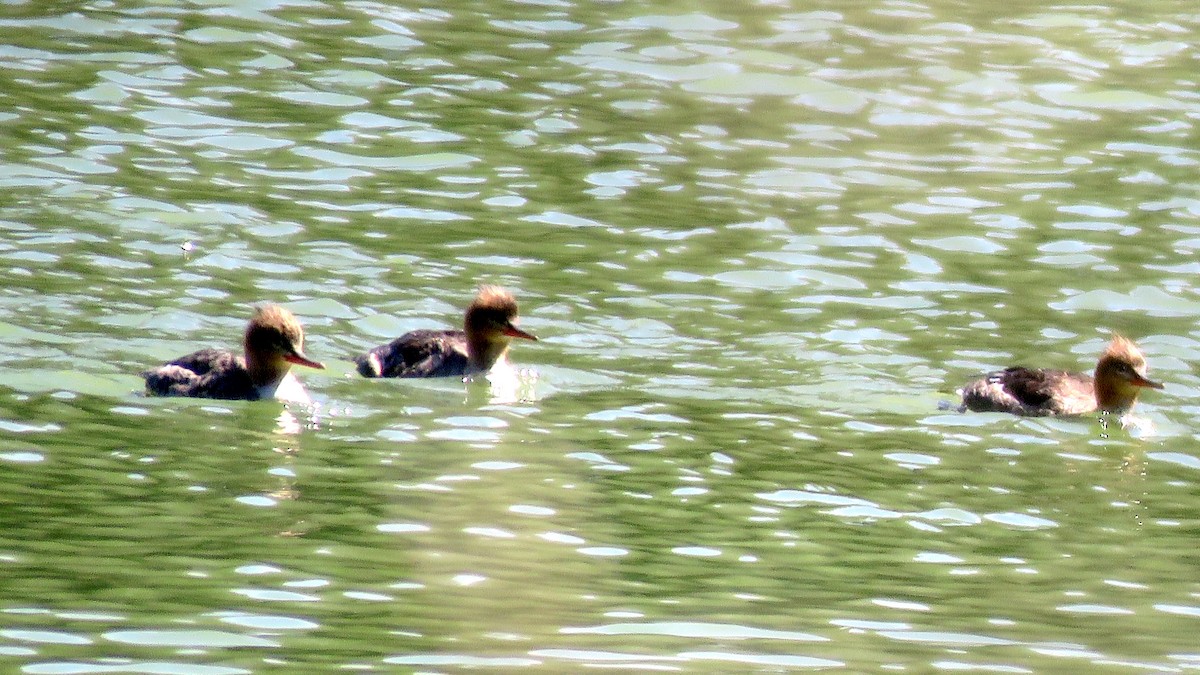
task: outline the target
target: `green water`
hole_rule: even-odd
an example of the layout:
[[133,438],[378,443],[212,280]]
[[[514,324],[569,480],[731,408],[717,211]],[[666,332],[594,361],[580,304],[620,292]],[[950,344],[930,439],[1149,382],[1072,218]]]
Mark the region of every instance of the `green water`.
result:
[[[1191,283],[1200,236],[1194,6],[1169,0],[1109,6],[1030,3],[463,3],[427,6],[297,1],[227,3],[7,3],[0,10],[0,565],[0,670],[25,673],[490,672],[773,672],[820,669],[854,672],[1185,672],[1200,668],[1195,431],[1200,300]],[[940,412],[936,404],[976,373],[1015,362],[1088,370],[1113,330],[1137,339],[1166,390],[1150,392],[1137,410],[1150,428]],[[253,303],[283,302],[306,323],[308,353],[330,368],[299,372],[317,407],[141,397],[140,370],[203,346],[236,346]],[[522,325],[542,338],[512,351],[527,377],[516,391],[480,383],[359,380],[347,359],[412,328],[455,326],[478,283],[507,285],[521,299]]]

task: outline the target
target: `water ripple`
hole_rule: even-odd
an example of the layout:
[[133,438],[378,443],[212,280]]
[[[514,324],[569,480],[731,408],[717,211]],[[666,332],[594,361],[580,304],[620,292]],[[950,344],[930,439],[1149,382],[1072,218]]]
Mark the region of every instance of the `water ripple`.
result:
[[621,623],[582,627],[565,627],[560,630],[565,634],[632,635],[644,634],[696,638],[731,639],[768,639],[798,641],[825,642],[829,639],[811,634],[788,631],[767,630],[732,624],[698,623],[687,622],[659,622],[655,623]]

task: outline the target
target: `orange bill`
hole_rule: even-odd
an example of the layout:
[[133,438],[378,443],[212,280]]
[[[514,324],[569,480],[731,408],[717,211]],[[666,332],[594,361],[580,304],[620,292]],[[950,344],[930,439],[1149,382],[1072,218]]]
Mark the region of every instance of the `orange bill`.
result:
[[520,338],[537,341],[537,337],[527,332],[520,329],[512,324],[509,324],[503,329],[502,334],[511,337]]
[[323,363],[317,362],[310,359],[299,351],[284,355],[284,359],[289,362],[294,364],[301,365],[316,369],[324,369],[325,367]]
[[1165,387],[1162,383],[1150,380],[1135,373],[1131,380],[1131,384],[1141,387],[1145,387],[1157,389],[1162,389]]

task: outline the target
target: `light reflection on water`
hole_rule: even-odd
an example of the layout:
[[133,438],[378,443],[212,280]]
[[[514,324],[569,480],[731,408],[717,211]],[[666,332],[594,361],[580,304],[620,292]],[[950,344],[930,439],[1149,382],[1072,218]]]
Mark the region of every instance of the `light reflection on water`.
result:
[[[6,473],[0,658],[27,672],[255,672],[278,661],[300,669],[603,666],[646,670],[947,669],[1128,671],[1194,668],[1191,542],[1193,363],[1200,354],[1191,275],[1200,209],[1187,190],[1194,182],[1193,14],[1168,1],[1130,8],[886,3],[867,7],[697,6],[685,14],[638,4],[399,8],[382,4],[161,7],[129,2],[54,13],[34,3],[2,11],[4,69],[18,86],[0,120],[10,140],[0,167],[0,465]],[[1016,362],[1085,369],[1112,330],[1136,336],[1166,387],[1138,405],[1155,436],[1079,420],[1028,420],[938,412],[937,403],[977,372]],[[141,398],[138,371],[199,347],[236,345],[248,306],[266,300],[285,303],[305,321],[309,351],[331,368],[302,374],[315,408]],[[363,382],[345,359],[411,328],[455,325],[476,283],[514,287],[526,326],[544,339],[512,352],[527,375],[516,382]]]

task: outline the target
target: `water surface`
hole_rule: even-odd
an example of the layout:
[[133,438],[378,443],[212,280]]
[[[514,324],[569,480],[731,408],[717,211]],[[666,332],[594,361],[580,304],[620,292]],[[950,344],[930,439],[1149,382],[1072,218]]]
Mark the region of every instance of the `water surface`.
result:
[[[0,660],[23,673],[199,673],[480,670],[750,672],[794,671],[1173,672],[1198,668],[1195,554],[1197,339],[1196,249],[1200,249],[1200,204],[1196,197],[1196,14],[1190,4],[1166,0],[1125,6],[910,2],[707,4],[529,2],[399,7],[375,2],[7,4],[0,14],[4,155],[0,169],[0,456],[4,533],[0,538]],[[1166,387],[1138,407],[1154,433],[1083,420],[1020,419],[938,411],[960,383],[989,368],[1021,363],[1088,370],[1113,330],[1137,339]],[[331,367],[302,373],[317,407],[142,398],[138,371],[202,346],[236,346],[253,303],[283,302],[306,323],[309,353]],[[358,380],[347,358],[413,328],[455,326],[479,282],[511,287],[538,342],[517,344],[513,358],[531,373],[511,391],[477,383]]]

